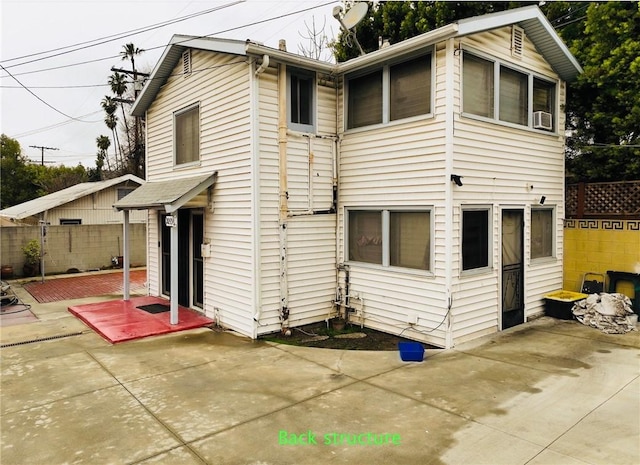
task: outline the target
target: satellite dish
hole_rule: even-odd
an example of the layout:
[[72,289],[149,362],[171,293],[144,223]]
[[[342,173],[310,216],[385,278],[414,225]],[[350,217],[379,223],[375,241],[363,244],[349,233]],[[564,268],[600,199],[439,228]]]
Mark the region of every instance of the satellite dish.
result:
[[344,15],[342,19],[342,24],[346,29],[350,30],[358,24],[366,16],[368,9],[367,3],[362,2],[358,2],[353,5]]
[[334,7],[333,12],[333,16],[339,21],[347,36],[347,40],[353,40],[357,45],[361,55],[366,54],[357,40],[355,34],[352,30],[357,24],[363,20],[367,13],[368,9],[367,3],[363,2],[356,2],[341,18],[342,8],[339,6]]

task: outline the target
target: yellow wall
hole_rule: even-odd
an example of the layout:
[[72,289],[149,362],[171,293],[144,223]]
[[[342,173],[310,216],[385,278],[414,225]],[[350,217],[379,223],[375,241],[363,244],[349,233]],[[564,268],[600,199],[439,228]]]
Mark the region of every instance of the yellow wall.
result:
[[[640,220],[581,220],[566,220],[564,232],[564,289],[572,291],[579,291],[581,286],[584,272],[605,273],[609,270],[636,273],[640,273]],[[622,281],[616,290],[634,298],[633,285]]]

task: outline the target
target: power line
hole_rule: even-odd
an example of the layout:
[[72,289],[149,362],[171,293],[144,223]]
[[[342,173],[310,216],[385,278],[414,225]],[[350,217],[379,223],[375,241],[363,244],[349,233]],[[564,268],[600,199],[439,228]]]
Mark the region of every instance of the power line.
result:
[[[30,145],[31,148],[36,148],[41,150],[42,157],[41,160],[41,164],[43,167],[45,163],[44,156],[44,150],[60,150],[57,148],[42,146],[40,146]],[[54,161],[50,161],[47,163],[54,163]]]
[[100,45],[124,38],[170,25],[223,9],[245,2],[247,0],[237,0],[237,1],[203,11],[190,14],[183,17],[165,21],[151,25],[103,37],[58,48],[3,60],[4,63],[67,49],[74,47],[76,48],[47,56],[7,66],[4,68],[11,68],[34,62],[40,61]]
[[50,104],[41,98],[31,90],[27,87],[8,71],[4,66],[0,65],[0,69],[1,68],[12,78],[22,87],[37,99],[53,110],[62,115],[70,119],[81,122],[87,122],[71,116],[54,107]]
[[[231,28],[200,36],[194,36],[197,38],[205,38],[234,31],[261,24],[285,18],[286,17],[306,12],[326,6],[334,4],[336,1],[331,1],[314,6],[301,9],[293,12],[280,15]],[[61,69],[93,63],[122,57],[119,55],[105,57],[74,63],[20,73],[15,73],[15,76],[20,76]],[[144,49],[148,51],[165,48],[166,44]],[[0,76],[0,80],[2,78],[8,76]],[[192,38],[185,40],[185,42],[190,40]],[[178,45],[180,42],[176,42]]]
[[[44,127],[32,130],[19,134],[11,135],[12,138],[16,139],[33,135],[41,132],[45,132],[49,130],[55,129],[74,122],[75,121],[71,119],[67,119],[67,120]],[[78,118],[83,118],[101,113],[102,113],[102,109],[94,112],[83,115]],[[92,123],[98,123],[104,120],[93,120],[85,122]]]

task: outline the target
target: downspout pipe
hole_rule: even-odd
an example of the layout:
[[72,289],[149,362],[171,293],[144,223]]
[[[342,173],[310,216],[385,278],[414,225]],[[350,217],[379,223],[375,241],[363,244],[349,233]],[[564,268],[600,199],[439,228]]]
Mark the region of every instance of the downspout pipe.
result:
[[288,204],[287,169],[287,110],[286,105],[287,83],[287,72],[285,63],[278,64],[278,138],[279,160],[279,240],[280,262],[280,309],[281,327],[283,332],[287,332],[289,325],[288,281],[287,250]]
[[[445,257],[453,257],[453,238],[454,194],[451,179],[453,168],[454,146],[453,142],[454,134],[454,105],[453,92],[447,91],[445,101],[445,177],[443,181],[445,189],[445,206],[444,210],[445,230]],[[452,310],[453,298],[452,291],[453,277],[452,260],[448,259],[445,263],[445,287],[444,306],[446,310],[445,337],[445,348],[452,348],[454,343],[453,336],[453,325]],[[453,39],[447,39],[446,44],[446,89],[453,89],[454,81],[455,45]]]
[[261,177],[260,166],[260,138],[258,105],[260,91],[259,76],[268,68],[269,62],[269,55],[264,55],[261,63],[251,77],[252,84],[251,88],[252,127],[251,135],[252,141],[252,156],[251,160],[252,186],[252,204],[253,212],[252,217],[253,245],[253,278],[254,282],[253,289],[254,326],[253,331],[253,339],[257,339],[258,335],[258,328],[262,314],[261,293],[261,254],[260,243],[261,239],[260,194],[260,181]]

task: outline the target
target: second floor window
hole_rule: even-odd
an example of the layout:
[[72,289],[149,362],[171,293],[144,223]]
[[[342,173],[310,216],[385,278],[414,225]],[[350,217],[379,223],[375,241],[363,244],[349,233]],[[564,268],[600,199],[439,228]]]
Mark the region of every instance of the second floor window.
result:
[[363,75],[359,75],[347,78],[347,129],[385,123],[415,116],[430,114],[432,97],[432,58],[430,53],[413,59],[386,66]]
[[479,57],[464,51],[463,60],[463,112],[469,115],[474,115],[498,121],[550,131],[554,131],[557,123],[556,118],[555,100],[556,86],[555,82],[545,80],[523,71],[518,70],[495,61]]
[[179,111],[174,114],[174,140],[175,162],[176,165],[191,163],[200,161],[199,150],[200,146],[199,141],[200,132],[199,117],[199,105],[196,104]]
[[314,95],[315,81],[313,73],[293,69],[288,74],[288,91],[289,95],[288,102],[288,113],[289,125],[292,129],[304,132],[314,132]]

